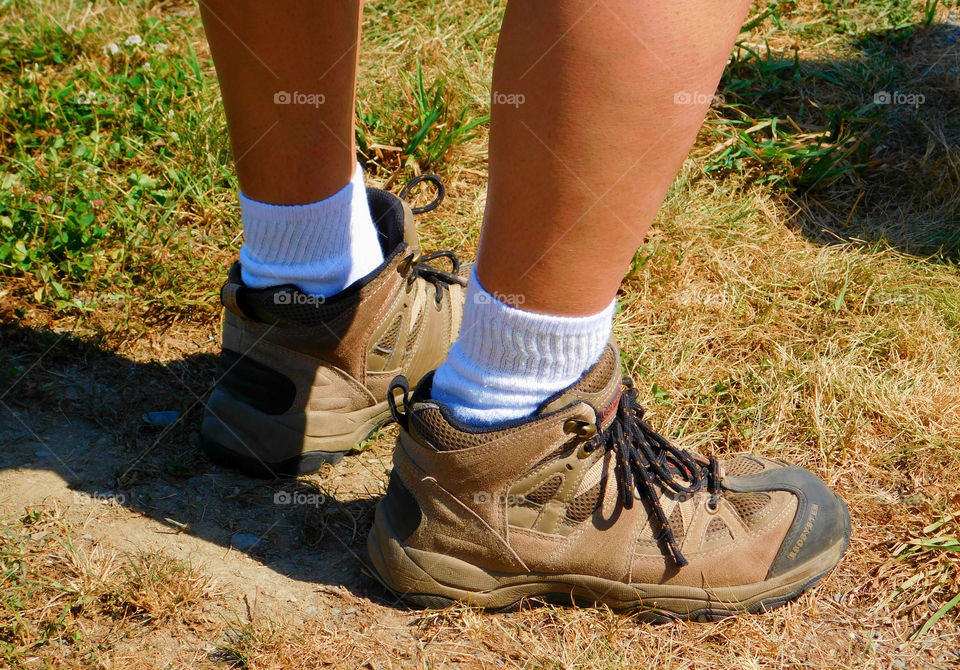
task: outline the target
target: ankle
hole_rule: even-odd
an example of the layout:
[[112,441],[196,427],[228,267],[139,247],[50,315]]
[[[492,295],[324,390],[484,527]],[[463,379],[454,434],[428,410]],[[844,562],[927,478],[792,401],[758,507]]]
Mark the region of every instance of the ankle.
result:
[[468,287],[460,336],[451,349],[445,362],[435,373],[432,393],[434,399],[445,404],[456,418],[469,425],[487,426],[531,416],[547,398],[572,384],[601,357],[611,334],[614,302],[598,314],[582,317],[557,316],[530,312],[504,304],[482,288],[474,271]]

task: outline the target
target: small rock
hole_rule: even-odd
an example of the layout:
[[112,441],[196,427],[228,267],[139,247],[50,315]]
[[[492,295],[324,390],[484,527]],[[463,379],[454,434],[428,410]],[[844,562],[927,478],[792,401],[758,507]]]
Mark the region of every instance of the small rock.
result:
[[250,533],[237,533],[231,537],[231,545],[235,548],[242,551],[250,549],[259,543],[260,539],[258,536]]
[[308,606],[304,608],[304,613],[308,615],[312,615],[316,614],[317,610],[317,607],[313,605]]
[[169,425],[178,420],[180,415],[178,411],[170,410],[168,411],[157,411],[144,413],[142,416],[143,421],[149,425],[164,427]]

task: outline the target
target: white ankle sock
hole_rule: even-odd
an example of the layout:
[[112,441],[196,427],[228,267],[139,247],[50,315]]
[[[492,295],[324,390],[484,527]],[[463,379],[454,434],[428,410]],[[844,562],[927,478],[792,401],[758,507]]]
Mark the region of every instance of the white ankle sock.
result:
[[339,292],[378,267],[384,259],[377,232],[369,211],[362,168],[358,163],[353,178],[344,188],[324,200],[304,205],[274,205],[252,200],[240,193],[245,242],[240,253],[243,282],[255,289],[294,283],[301,291],[312,295],[329,297]]
[[599,314],[583,317],[556,316],[529,312],[505,304],[483,289],[474,272],[470,279],[459,338],[451,349],[445,362],[436,370],[431,393],[433,399],[445,404],[456,418],[469,425],[488,426],[531,415],[545,399],[575,382],[591,366],[599,360],[610,337],[615,301]]

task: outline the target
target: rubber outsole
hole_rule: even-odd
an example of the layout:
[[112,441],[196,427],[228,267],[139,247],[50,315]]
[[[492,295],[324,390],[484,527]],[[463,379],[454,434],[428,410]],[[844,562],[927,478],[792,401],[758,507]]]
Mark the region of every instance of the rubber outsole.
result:
[[[806,591],[815,586],[832,568],[815,576],[787,595],[766,599],[746,608],[738,609],[704,608],[683,614],[661,609],[647,609],[643,605],[619,607],[610,605],[601,601],[587,599],[570,594],[557,593],[528,598],[523,598],[501,607],[480,607],[486,611],[492,613],[507,613],[517,611],[526,603],[533,604],[586,607],[610,606],[612,611],[635,613],[641,621],[653,623],[667,623],[680,620],[687,620],[697,622],[714,622],[738,615],[763,613],[784,605],[796,599]],[[403,603],[414,609],[444,609],[458,604],[458,600],[436,595],[403,595],[394,593]]]
[[[414,609],[441,609],[463,602],[493,612],[513,612],[525,603],[585,606],[605,605],[616,611],[635,612],[641,620],[663,623],[676,620],[715,621],[742,614],[759,613],[777,608],[795,599],[814,586],[835,567],[848,548],[851,532],[850,517],[846,513],[844,535],[834,559],[823,569],[808,577],[786,593],[780,593],[739,608],[731,601],[721,603],[726,606],[711,606],[682,611],[673,611],[664,607],[632,603],[625,604],[612,598],[593,598],[577,594],[577,590],[584,591],[584,586],[559,581],[549,584],[558,590],[551,592],[521,597],[503,605],[485,606],[482,601],[499,591],[516,590],[526,585],[516,584],[472,593],[443,586],[430,579],[437,586],[464,593],[463,597],[455,598],[435,593],[402,593],[391,587],[387,579],[390,572],[376,526],[372,529],[368,542],[368,550],[375,575],[383,585],[406,605]],[[664,594],[651,600],[682,602],[683,598]],[[549,587],[547,582],[538,581],[527,584],[536,587]],[[420,574],[416,581],[421,583],[426,574],[416,567]],[[835,550],[836,542],[829,550]]]

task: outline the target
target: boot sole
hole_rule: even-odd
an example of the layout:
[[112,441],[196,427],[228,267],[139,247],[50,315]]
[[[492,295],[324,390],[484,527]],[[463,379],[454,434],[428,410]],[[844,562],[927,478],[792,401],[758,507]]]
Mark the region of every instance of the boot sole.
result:
[[759,583],[710,589],[675,585],[625,583],[587,575],[533,573],[514,575],[489,571],[450,556],[404,547],[395,534],[386,512],[381,505],[377,520],[368,538],[368,551],[373,567],[383,584],[409,606],[419,609],[444,608],[459,602],[494,611],[512,611],[528,600],[563,605],[592,606],[605,605],[616,611],[636,611],[644,621],[665,622],[673,620],[714,621],[738,614],[763,612],[786,604],[817,584],[839,561],[848,546],[850,535],[850,520],[847,514],[844,537],[806,563],[785,574]]
[[269,479],[293,477],[315,473],[326,463],[335,464],[381,427],[392,421],[386,401],[353,412],[315,411],[278,416],[268,415],[234,398],[220,389],[216,389],[209,400],[201,428],[201,448],[214,463],[240,471],[249,476]]

